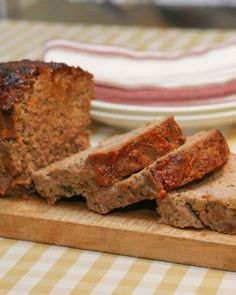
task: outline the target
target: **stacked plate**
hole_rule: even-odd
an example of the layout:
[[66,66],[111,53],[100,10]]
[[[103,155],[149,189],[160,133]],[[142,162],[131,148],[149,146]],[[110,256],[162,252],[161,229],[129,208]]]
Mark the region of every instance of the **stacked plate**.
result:
[[236,101],[229,104],[217,104],[209,106],[202,106],[174,107],[138,106],[133,106],[122,104],[117,104],[94,100],[92,103],[92,109],[91,113],[93,118],[98,121],[103,123],[117,127],[128,129],[134,128],[142,125],[150,120],[159,119],[172,114],[184,129],[197,129],[228,126],[236,122]]
[[148,121],[170,115],[174,115],[180,124],[187,129],[194,129],[212,127],[220,127],[236,123],[236,42],[232,41],[224,44],[196,50],[187,53],[179,52],[168,53],[149,51],[141,51],[105,45],[85,44],[61,39],[50,41],[46,44],[44,57],[46,61],[64,62],[70,65],[78,65],[92,73],[95,79],[95,86],[96,98],[92,103],[91,115],[96,120],[114,126],[130,129],[143,124]]

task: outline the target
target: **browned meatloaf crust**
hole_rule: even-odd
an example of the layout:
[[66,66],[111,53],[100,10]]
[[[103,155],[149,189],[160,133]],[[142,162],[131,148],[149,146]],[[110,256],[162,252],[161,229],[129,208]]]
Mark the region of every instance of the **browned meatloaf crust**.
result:
[[125,134],[113,137],[101,144],[82,153],[74,155],[64,160],[51,165],[34,174],[33,178],[36,186],[36,190],[44,197],[48,199],[50,203],[54,203],[57,199],[63,196],[68,197],[78,194],[84,194],[85,191],[93,191],[105,187],[122,178],[140,170],[151,163],[157,158],[169,152],[184,143],[185,139],[180,128],[172,116],[161,121],[155,121],[150,123],[145,126]]
[[50,163],[87,148],[89,144],[88,132],[86,127],[90,121],[89,115],[90,101],[93,96],[93,80],[91,75],[78,67],[70,67],[64,64],[58,63],[46,63],[38,61],[31,61],[26,60],[18,62],[0,63],[0,195],[15,193],[24,188],[29,186],[32,172]]
[[182,228],[188,227],[199,228],[209,228],[216,231],[229,234],[236,234],[236,154],[231,154],[226,164],[216,170],[207,176],[202,180],[172,192],[164,199],[159,201],[157,210],[160,217],[159,222]]
[[223,164],[227,160],[229,152],[228,146],[222,134],[217,130],[212,130],[208,132],[201,132],[187,139],[186,143],[177,149],[156,160],[154,163],[137,173],[122,181],[116,183],[112,186],[106,189],[102,189],[95,192],[90,192],[86,194],[87,204],[88,208],[99,213],[103,214],[107,213],[113,209],[123,207],[145,199],[165,199],[167,191],[185,185],[193,180],[202,178],[206,174]]

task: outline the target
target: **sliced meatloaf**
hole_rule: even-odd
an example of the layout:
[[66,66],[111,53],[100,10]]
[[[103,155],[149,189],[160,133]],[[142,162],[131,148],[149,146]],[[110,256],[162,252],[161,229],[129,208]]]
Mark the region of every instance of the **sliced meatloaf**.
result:
[[103,214],[107,213],[113,209],[123,207],[145,199],[161,199],[165,202],[167,191],[180,187],[196,179],[200,179],[205,175],[221,165],[227,160],[229,153],[229,148],[222,134],[217,130],[212,130],[207,132],[200,132],[193,136],[188,138],[185,144],[181,146],[177,149],[159,158],[153,163],[139,172],[123,180],[116,183],[108,188],[86,193],[87,204],[88,208],[99,213]]
[[23,189],[28,188],[31,182],[31,173],[45,166],[54,161],[62,159],[76,152],[81,151],[87,148],[89,144],[89,134],[86,127],[90,121],[89,113],[90,105],[90,101],[93,97],[93,80],[91,75],[78,67],[70,67],[64,64],[58,63],[46,63],[38,61],[25,61],[2,63],[0,65],[0,195],[16,193]]
[[167,197],[159,201],[157,210],[160,217],[159,222],[182,228],[190,227],[197,228],[209,228],[216,231],[229,234],[236,234],[236,154],[231,154],[227,162],[221,167],[207,176],[202,180],[186,186],[173,192],[169,193]]
[[145,126],[125,134],[113,137],[101,144],[84,152],[72,156],[68,158],[53,164],[33,174],[36,189],[40,195],[48,199],[50,203],[54,203],[58,199],[62,197],[69,197],[74,195],[97,190],[103,187],[108,187],[113,183],[127,176],[140,170],[146,166],[150,165],[153,161],[178,147],[184,143],[185,139],[180,128],[172,116],[161,121],[153,121]]

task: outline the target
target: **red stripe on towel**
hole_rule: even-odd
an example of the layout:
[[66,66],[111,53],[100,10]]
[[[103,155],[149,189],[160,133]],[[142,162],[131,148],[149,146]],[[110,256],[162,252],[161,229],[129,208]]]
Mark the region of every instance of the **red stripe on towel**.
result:
[[[217,44],[207,46],[209,47],[195,49],[185,52],[181,51],[177,52],[165,52],[161,53],[159,52],[155,53],[154,51],[147,51],[135,50],[128,48],[123,47],[106,45],[102,45],[103,48],[99,48],[100,44],[88,44],[88,47],[86,47],[86,43],[82,44],[69,40],[64,39],[64,40],[59,39],[55,39],[46,43],[44,47],[46,51],[50,49],[63,49],[78,53],[80,52],[89,54],[93,55],[102,56],[122,57],[130,59],[139,60],[175,60],[183,58],[201,55],[205,54],[211,51],[216,50],[230,46],[236,44],[236,40],[231,40],[222,44]],[[94,46],[94,48],[91,47]]]
[[166,105],[166,104],[175,106],[178,105],[191,105],[208,104],[212,103],[212,104],[229,101],[235,101],[236,87],[236,79],[234,79],[229,81],[222,83],[199,86],[184,87],[170,88],[159,87],[151,88],[136,88],[128,89],[100,84],[101,83],[96,83],[95,87],[96,97],[97,100],[114,103],[134,105],[134,104],[143,105]]

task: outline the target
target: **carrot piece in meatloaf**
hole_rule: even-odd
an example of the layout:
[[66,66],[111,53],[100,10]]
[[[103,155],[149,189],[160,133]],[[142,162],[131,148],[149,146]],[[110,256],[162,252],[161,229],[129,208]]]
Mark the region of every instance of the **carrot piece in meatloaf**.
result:
[[70,67],[64,64],[58,63],[46,63],[38,61],[25,61],[4,63],[0,64],[0,195],[17,193],[22,189],[28,188],[31,182],[31,173],[55,161],[87,148],[89,144],[88,132],[86,127],[90,121],[89,115],[90,101],[93,96],[93,83],[92,76],[78,67]]
[[182,188],[169,193],[167,197],[159,201],[158,204],[157,210],[159,217],[159,222],[177,227],[184,228],[190,227],[197,228],[209,228],[216,231],[228,234],[236,234],[236,154],[231,154],[227,162],[221,167],[209,174],[202,181],[197,181]]
[[184,143],[185,139],[180,128],[172,116],[161,121],[154,121],[142,127],[125,134],[113,137],[96,147],[75,155],[51,165],[33,174],[33,178],[36,186],[36,190],[51,203],[62,197],[70,197],[76,194],[82,194],[112,185],[115,182],[138,171],[143,168],[149,165],[155,160],[178,147]]
[[202,131],[187,139],[186,143],[173,151],[159,158],[150,165],[139,172],[123,180],[116,183],[112,186],[106,189],[102,189],[91,192],[87,191],[85,195],[87,200],[87,204],[88,208],[99,213],[104,214],[116,208],[124,207],[142,200],[149,199],[165,199],[168,191],[182,186],[196,179],[200,179],[205,175],[221,165],[227,160],[229,153],[229,148],[222,134],[217,130],[212,130],[207,132]]

